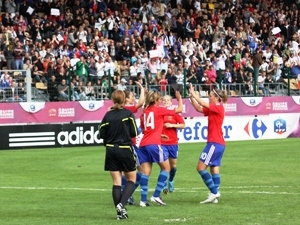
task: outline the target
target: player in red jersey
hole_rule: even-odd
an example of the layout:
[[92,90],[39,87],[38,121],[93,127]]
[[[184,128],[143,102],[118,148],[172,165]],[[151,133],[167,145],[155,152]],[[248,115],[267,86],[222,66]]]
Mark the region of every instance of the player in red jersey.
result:
[[[123,91],[125,92],[125,103],[124,108],[128,109],[134,113],[137,113],[139,108],[140,108],[144,105],[145,99],[145,90],[143,86],[138,82],[135,82],[137,86],[138,86],[140,90],[140,94],[138,102],[136,104],[135,94],[131,91],[127,90]],[[132,140],[133,146],[132,146],[135,153],[137,165],[138,172],[137,172],[135,185],[134,190],[139,186],[141,176],[140,167],[139,161],[137,156],[136,151],[138,151],[138,147],[136,145],[136,138],[132,138]],[[135,204],[133,196],[131,196],[128,200],[127,204],[133,205]],[[126,180],[125,176],[122,176],[122,190],[124,186],[125,188]]]
[[178,107],[172,110],[167,109],[159,106],[161,101],[160,92],[156,91],[150,91],[146,96],[145,107],[144,111],[141,117],[141,126],[144,135],[140,143],[138,154],[139,159],[141,166],[142,175],[140,181],[141,193],[141,197],[140,206],[142,207],[150,205],[147,200],[148,190],[148,182],[152,169],[152,164],[157,162],[161,169],[155,191],[152,197],[151,196],[151,201],[155,202],[161,205],[166,205],[160,197],[160,194],[168,177],[170,170],[170,165],[168,159],[168,153],[166,149],[161,145],[161,136],[164,124],[164,116],[172,116],[178,113],[182,112],[183,106],[182,99],[180,93],[176,90],[176,97],[178,101]]
[[[222,126],[225,114],[225,110],[223,105],[227,100],[228,97],[226,91],[218,90],[213,89],[209,95],[209,102],[207,102],[202,99],[196,94],[192,85],[190,85],[190,96],[191,102],[194,107],[197,111],[202,113],[208,117],[208,133],[207,144],[200,155],[197,167],[197,171],[210,191],[208,198],[200,203],[218,203],[218,199],[220,196],[219,188],[220,184],[220,176],[219,171],[223,154],[225,150],[225,142],[223,137]],[[210,166],[210,173],[206,170]]]
[[[185,124],[184,120],[182,116],[178,114],[176,114],[172,116],[165,116],[164,119],[164,125],[162,133],[162,146],[166,148],[168,152],[169,156],[170,170],[169,178],[165,184],[165,185],[163,190],[166,195],[169,192],[173,192],[174,190],[174,178],[177,170],[177,166],[178,150],[179,149],[178,142],[177,129],[181,129],[185,128]],[[163,106],[164,106],[169,109],[172,107],[172,97],[169,95],[165,95],[163,98]]]

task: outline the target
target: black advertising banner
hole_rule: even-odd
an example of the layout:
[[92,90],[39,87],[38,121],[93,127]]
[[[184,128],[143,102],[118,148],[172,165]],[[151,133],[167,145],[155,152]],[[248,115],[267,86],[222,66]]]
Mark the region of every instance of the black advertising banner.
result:
[[98,145],[102,143],[99,137],[98,126],[100,124],[93,123],[75,124],[53,124],[35,125],[1,126],[0,133],[0,150],[18,149],[27,148],[61,147],[82,146],[94,145]]

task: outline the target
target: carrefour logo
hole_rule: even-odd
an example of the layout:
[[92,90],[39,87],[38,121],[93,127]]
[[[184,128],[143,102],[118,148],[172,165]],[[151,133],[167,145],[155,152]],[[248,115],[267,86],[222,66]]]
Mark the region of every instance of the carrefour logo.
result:
[[278,118],[280,119],[275,120],[273,124],[274,124],[274,132],[278,134],[282,134],[286,132],[286,121],[282,119]]
[[249,121],[244,128],[245,132],[251,137],[254,137],[256,139],[261,138],[264,134],[267,129],[266,125],[264,124],[262,120],[256,118],[254,119]]

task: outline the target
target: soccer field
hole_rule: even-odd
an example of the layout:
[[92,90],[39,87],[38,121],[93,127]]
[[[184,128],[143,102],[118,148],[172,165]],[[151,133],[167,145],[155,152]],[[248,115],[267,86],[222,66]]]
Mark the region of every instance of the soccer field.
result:
[[[103,169],[105,151],[104,146],[67,148],[0,151],[0,225],[70,225],[125,224],[137,225],[142,224],[195,224],[254,225],[274,225],[279,224],[294,225],[300,225],[300,192],[299,179],[300,139],[293,139],[251,141],[235,142],[228,142],[223,159],[221,170],[221,197],[218,204],[198,204],[207,197],[208,192],[196,170],[197,160],[205,143],[181,144],[179,152],[178,168],[175,180],[175,192],[162,197],[168,206],[158,206],[153,203],[150,207],[142,208],[137,205],[127,206],[129,218],[128,220],[116,221],[116,216],[111,195],[112,182],[108,172]],[[153,192],[158,174],[158,166],[154,164],[154,169],[150,178],[150,185],[149,199]],[[134,195],[137,204],[140,198],[139,187]]]

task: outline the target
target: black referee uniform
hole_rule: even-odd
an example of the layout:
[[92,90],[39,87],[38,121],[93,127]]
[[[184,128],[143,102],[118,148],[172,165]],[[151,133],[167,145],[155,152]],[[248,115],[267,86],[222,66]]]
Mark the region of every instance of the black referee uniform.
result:
[[100,138],[104,139],[104,143],[106,147],[105,168],[106,171],[117,171],[130,172],[136,170],[136,159],[132,147],[132,138],[137,136],[137,128],[134,115],[130,110],[123,108],[119,110],[112,110],[107,112],[101,122],[100,127]]

